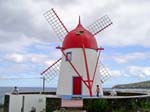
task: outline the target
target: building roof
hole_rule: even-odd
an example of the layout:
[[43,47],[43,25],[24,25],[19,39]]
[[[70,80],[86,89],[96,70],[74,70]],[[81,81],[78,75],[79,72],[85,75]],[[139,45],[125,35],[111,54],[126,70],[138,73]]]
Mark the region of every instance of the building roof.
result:
[[94,35],[84,28],[80,23],[80,20],[79,23],[77,27],[73,30],[68,33],[65,38],[63,42],[62,48],[63,47],[64,49],[73,48],[82,48],[84,46],[85,48],[96,49],[98,48],[97,45],[96,39],[95,39]]

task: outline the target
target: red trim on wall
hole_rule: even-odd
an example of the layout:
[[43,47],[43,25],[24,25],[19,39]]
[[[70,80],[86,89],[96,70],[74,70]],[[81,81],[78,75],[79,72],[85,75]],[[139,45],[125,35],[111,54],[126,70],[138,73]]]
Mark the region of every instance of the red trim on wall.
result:
[[68,61],[67,61],[71,66],[78,76],[82,78],[81,79],[86,86],[89,90],[89,93],[92,98],[92,88],[95,77],[98,64],[98,62],[100,55],[100,51],[105,49],[101,48],[96,49],[94,50],[99,50],[99,52],[96,63],[95,68],[92,79],[91,81],[90,76],[88,66],[87,60],[86,53],[84,45],[83,44],[82,48],[84,56],[85,67],[86,69],[87,79],[84,80],[81,76],[77,69],[76,68],[70,60],[68,60],[68,58],[65,53],[64,50],[64,48],[62,47],[57,47],[57,49],[60,49],[62,53]]
[[[81,77],[81,79],[87,87],[88,87],[88,86],[81,76],[79,72],[78,71],[75,67],[70,60],[66,61],[69,62],[69,63],[74,70],[77,74],[80,78]],[[63,55],[64,55],[67,60],[68,58],[64,52],[65,51],[61,50]]]
[[100,55],[100,52],[102,51],[99,51],[96,63],[94,72],[92,80],[93,80],[92,85],[93,87],[93,83],[95,78],[97,68]]
[[88,87],[90,95],[91,97],[92,95],[92,90],[90,80],[89,70],[87,60],[85,49],[84,45],[83,44],[83,48],[82,48],[84,56],[84,60],[85,64],[87,77]]

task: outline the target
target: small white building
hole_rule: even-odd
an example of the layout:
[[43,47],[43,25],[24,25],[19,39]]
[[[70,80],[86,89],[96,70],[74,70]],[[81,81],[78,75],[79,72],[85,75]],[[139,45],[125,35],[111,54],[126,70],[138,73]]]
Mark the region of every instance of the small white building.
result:
[[18,94],[13,94],[9,93],[11,94],[6,94],[5,97],[5,102],[4,104],[5,112],[7,111],[8,112],[46,112],[46,107],[47,99],[50,98],[60,98],[55,95],[45,94],[34,94],[32,93],[28,94],[30,93]]

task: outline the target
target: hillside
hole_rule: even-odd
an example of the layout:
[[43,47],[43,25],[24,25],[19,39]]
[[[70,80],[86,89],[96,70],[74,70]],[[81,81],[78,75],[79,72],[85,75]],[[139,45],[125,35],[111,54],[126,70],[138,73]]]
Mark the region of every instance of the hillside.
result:
[[147,81],[143,82],[136,83],[126,84],[116,85],[112,88],[121,89],[150,89],[150,81]]

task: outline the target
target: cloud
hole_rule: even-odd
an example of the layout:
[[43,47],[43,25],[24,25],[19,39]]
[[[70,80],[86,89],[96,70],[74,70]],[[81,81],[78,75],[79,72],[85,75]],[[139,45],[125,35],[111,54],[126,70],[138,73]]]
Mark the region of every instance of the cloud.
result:
[[[38,4],[34,1],[27,0],[27,1],[11,1],[7,0],[9,1],[1,1],[0,8],[1,18],[0,16],[1,23],[0,28],[0,36],[1,40],[8,42],[7,40],[9,39],[9,43],[11,41],[15,41],[20,38],[22,37],[18,35],[20,35],[22,34],[29,38],[34,38],[38,39],[42,41],[46,41],[49,40],[50,32],[48,31],[49,29],[47,25],[46,26],[46,21],[43,16],[44,11],[45,10],[40,8],[40,4]],[[1,34],[1,31],[2,32],[4,33]],[[44,4],[42,5],[45,5],[45,1]],[[46,5],[47,7],[48,5],[48,4]],[[46,8],[45,6],[44,8]],[[6,37],[7,35],[7,39]],[[14,35],[11,35],[12,34]]]
[[133,78],[131,77],[140,78],[149,78],[150,76],[150,67],[148,66],[144,67],[146,66],[135,66],[131,65],[133,66],[128,66],[123,69],[118,70],[118,69],[113,70],[115,69],[109,69],[109,71],[112,77],[124,77]]
[[[114,2],[113,0],[109,1],[108,0],[102,1],[98,1],[102,3],[100,3],[96,0],[90,1],[90,5],[87,0],[75,0],[74,2],[66,0],[64,1],[59,1],[55,0],[49,1],[48,0],[44,1],[40,0],[36,1],[35,0],[17,1],[13,2],[8,0],[9,1],[1,1],[0,10],[1,15],[0,20],[1,20],[0,31],[0,37],[1,37],[0,41],[6,42],[15,41],[21,37],[20,35],[22,34],[29,38],[35,38],[41,41],[47,41],[51,42],[58,41],[57,37],[50,27],[47,22],[43,16],[43,13],[50,9],[50,8],[54,7],[59,16],[69,29],[73,29],[77,24],[78,17],[80,14],[83,19],[84,26],[88,25],[101,16],[108,13],[111,17],[114,24],[109,28],[103,32],[97,35],[103,38],[97,38],[99,44],[110,46],[126,46],[139,45],[149,47],[149,35],[150,37],[149,29],[149,25],[146,23],[149,19],[149,1],[143,1],[141,4],[136,1],[131,1],[127,0],[126,2],[117,0]],[[90,11],[86,9],[90,7]]]
[[131,61],[135,61],[140,60],[138,61],[143,60],[149,60],[150,58],[150,52],[135,52],[133,53],[120,54],[116,54],[112,56],[111,56],[117,63],[121,64],[126,63],[130,63]]
[[150,67],[146,67],[136,66],[129,66],[127,69],[129,75],[134,76],[141,77],[142,78],[149,77],[150,75]]
[[21,53],[23,54],[19,53],[13,53],[11,54],[7,54],[6,56],[2,56],[0,57],[4,59],[4,61],[8,60],[6,61],[10,61],[14,62],[14,64],[20,63],[21,64],[27,64],[27,66],[29,62],[30,64],[34,64],[38,65],[36,64],[43,66],[43,65],[50,66],[52,63],[53,65],[53,62],[57,61],[57,57],[56,59],[55,54],[54,52],[52,58],[49,58],[51,57],[45,54],[35,54],[31,53],[25,54]]
[[25,59],[23,55],[19,54],[14,54],[10,55],[7,55],[6,57],[8,60],[13,61],[17,63],[22,63]]
[[[33,44],[40,43],[38,40],[39,39],[34,38],[30,38],[25,36],[24,34],[19,34],[21,35],[17,35],[15,39],[11,41],[11,40],[8,39],[7,41],[6,40],[3,41],[6,41],[7,42],[2,42],[0,45],[0,48],[1,52],[7,53],[18,52],[22,52],[20,53],[26,52],[27,48],[33,45]],[[9,38],[12,38],[10,37],[14,35],[12,35],[11,34],[10,32],[10,36],[11,35]]]
[[[52,1],[47,0],[47,2],[54,4],[58,6],[65,7],[63,6],[67,6],[78,3],[80,1],[78,0],[71,1],[69,0],[50,0]],[[39,0],[41,1],[43,0]]]
[[120,70],[109,70],[110,73],[112,77],[119,77],[123,75]]
[[32,63],[39,64],[43,65],[46,61],[47,63],[48,57],[49,56],[42,54],[29,54],[31,55],[27,55],[27,57]]
[[45,61],[45,63],[47,66],[51,66],[56,60],[47,60],[49,61]]
[[[149,4],[150,3],[149,1],[145,1],[141,3],[137,2],[138,1],[131,2],[127,0],[127,2],[122,2],[124,1],[118,2],[110,11],[108,8],[107,12],[111,12],[109,13],[113,22],[113,24],[103,32],[100,33],[97,38],[100,45],[111,46],[119,47],[126,46],[134,46],[138,45],[139,46],[150,47],[149,44],[150,40],[149,36],[149,31],[150,27],[147,23],[150,17],[149,7],[148,3]],[[100,37],[102,38],[99,38]]]
[[34,69],[33,65],[23,63],[19,63],[13,64],[15,63],[9,63],[5,62],[5,64],[1,65],[0,70],[0,76],[6,77],[13,76],[20,76],[20,77],[24,74],[26,74],[27,77],[28,75],[34,73],[34,75],[36,75],[36,71],[40,71],[38,69]]
[[[0,55],[1,59],[0,60],[1,64],[0,69],[1,73],[20,75],[26,76],[31,75],[37,75],[44,69],[60,57],[61,57],[61,53],[51,48],[59,44],[61,47],[61,43],[50,43],[53,42],[58,42],[57,37],[45,19],[43,15],[45,12],[51,8],[54,8],[63,22],[70,31],[75,28],[78,22],[78,16],[81,15],[81,22],[85,27],[92,23],[97,19],[102,16],[106,14],[112,19],[113,23],[110,27],[100,33],[96,38],[99,44],[99,45],[119,48],[122,47],[127,46],[128,48],[132,46],[140,46],[150,48],[150,27],[148,23],[150,16],[149,8],[150,1],[146,0],[140,2],[136,0],[125,0],[127,1],[119,0],[76,0],[72,1],[66,0],[27,0],[23,1],[17,0],[13,1],[9,0],[0,0],[0,14],[1,12],[0,21]],[[149,67],[135,66],[125,66],[123,70],[118,70],[117,65],[116,68],[111,70],[113,77],[128,77],[133,76],[142,77],[149,77]],[[140,52],[136,51],[132,53],[120,53],[112,54],[110,58],[116,62],[120,64],[127,64],[137,60],[141,61],[144,60],[149,60],[150,55],[149,52]],[[132,74],[136,72],[138,74]]]

